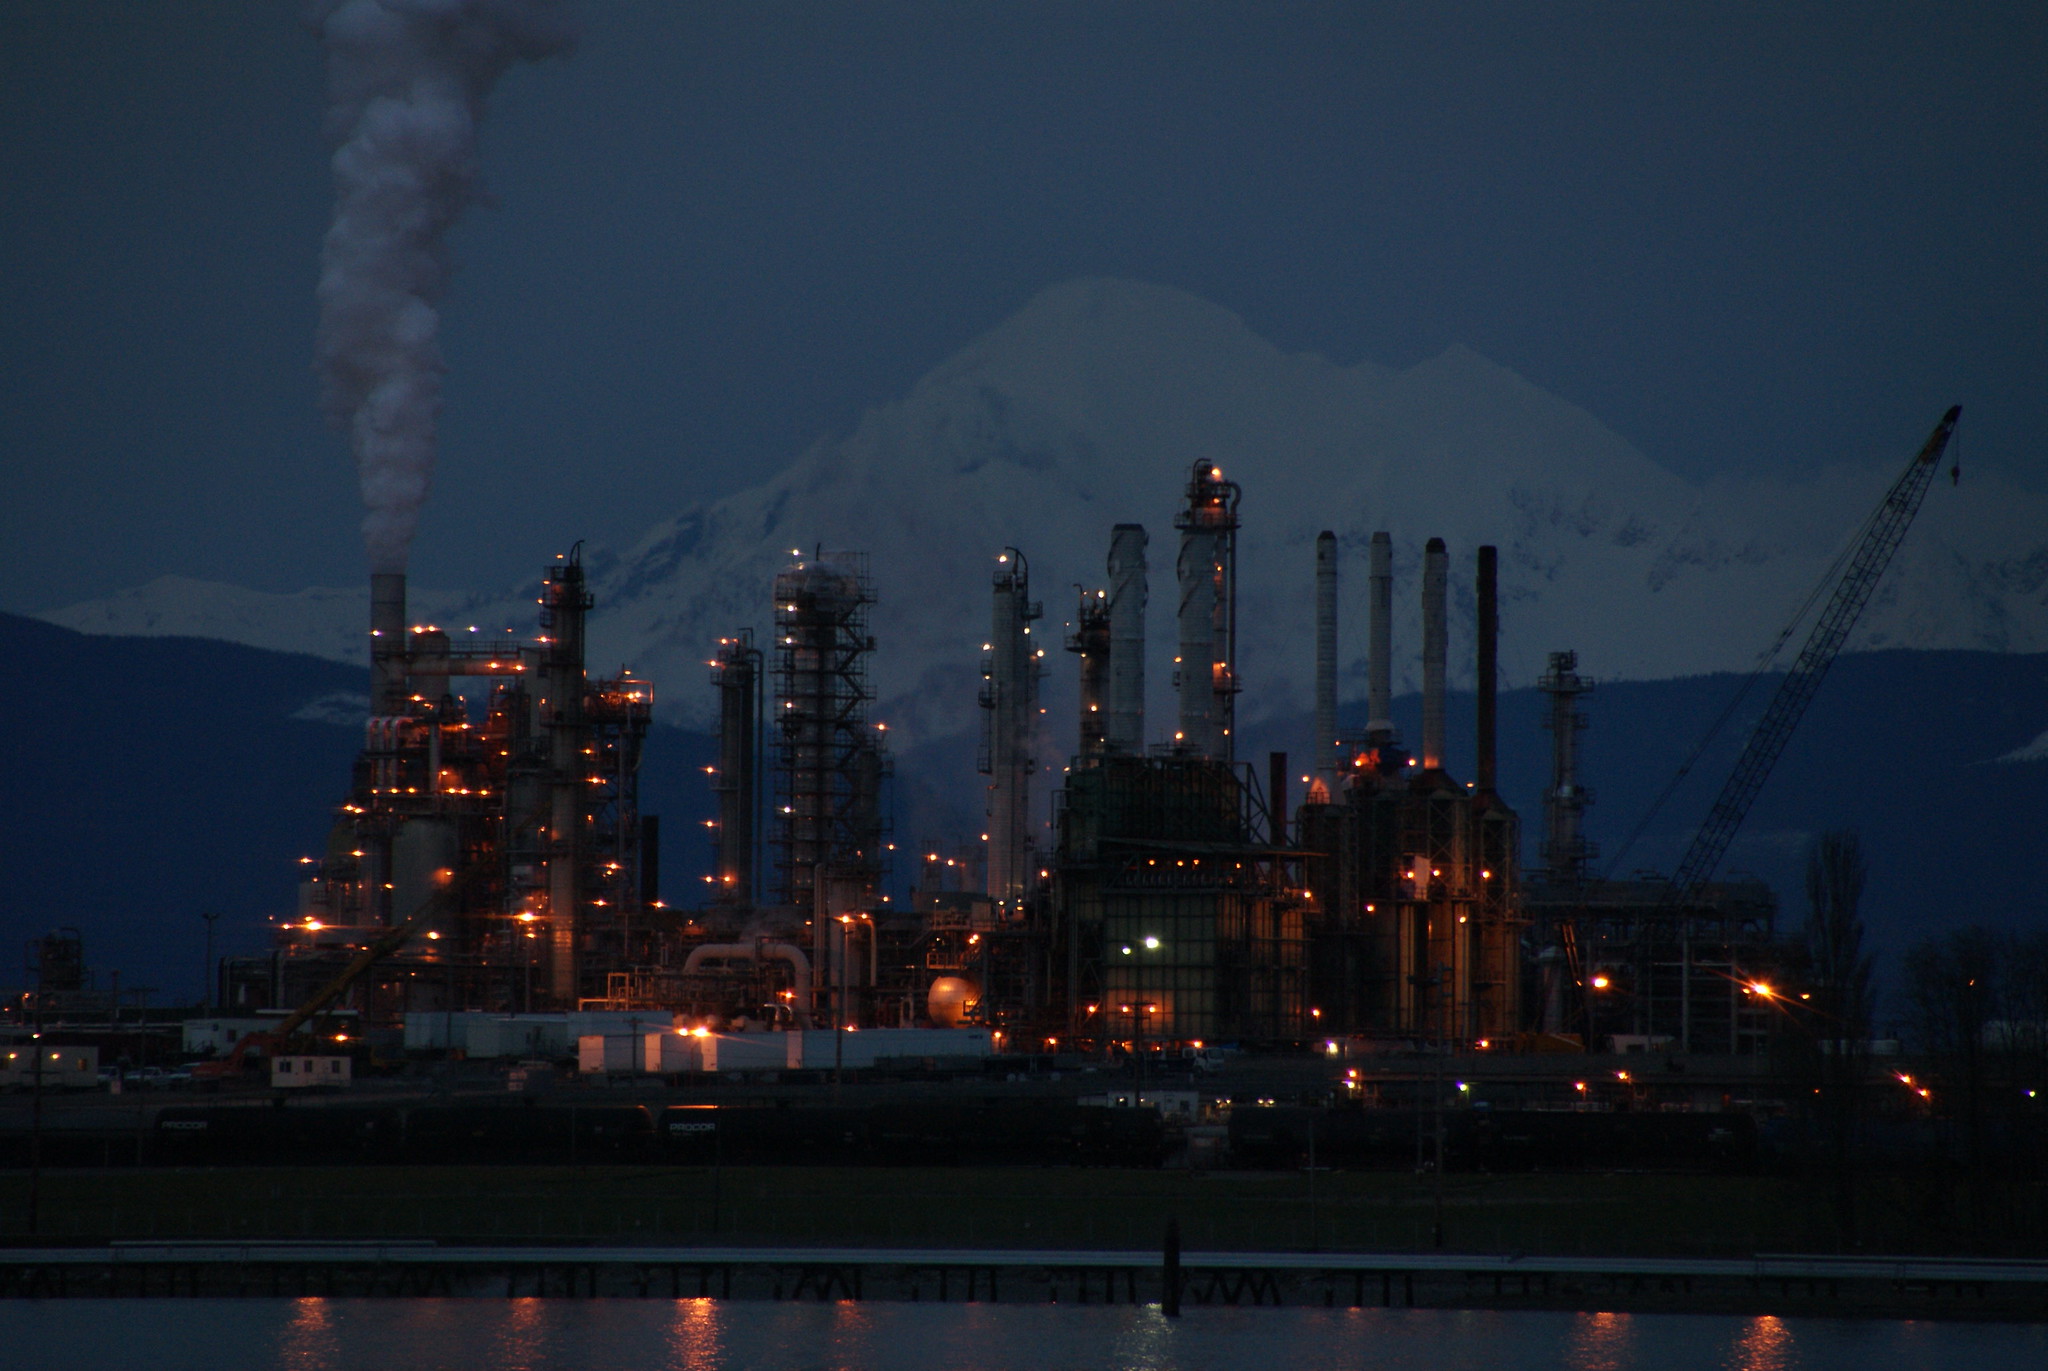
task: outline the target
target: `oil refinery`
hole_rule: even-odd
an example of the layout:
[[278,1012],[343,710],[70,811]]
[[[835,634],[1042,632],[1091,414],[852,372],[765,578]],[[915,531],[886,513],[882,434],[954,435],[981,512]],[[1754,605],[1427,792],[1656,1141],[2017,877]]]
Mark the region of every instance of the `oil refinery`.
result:
[[[1058,655],[1020,547],[992,548],[989,633],[981,648],[983,827],[965,849],[899,850],[891,828],[887,728],[871,716],[869,610],[880,593],[860,552],[801,551],[762,589],[768,641],[741,625],[708,649],[719,727],[708,777],[716,858],[702,900],[660,898],[660,830],[637,801],[654,685],[631,674],[591,676],[584,643],[593,604],[576,551],[545,568],[528,641],[408,620],[403,575],[374,576],[368,630],[372,715],[323,855],[306,861],[298,908],[267,953],[226,959],[218,988],[227,1014],[352,1012],[363,1032],[392,1034],[434,1016],[610,1015],[725,1034],[785,1033],[852,1032],[971,1029],[994,1050],[1177,1057],[1219,1043],[1280,1047],[1340,1040],[1449,1049],[1596,1048],[1754,1054],[1767,1046],[1769,985],[1779,974],[1774,894],[1756,882],[1712,880],[1721,851],[1693,851],[1675,879],[1598,880],[1591,874],[1577,742],[1590,684],[1561,649],[1543,678],[1552,764],[1536,860],[1524,871],[1522,819],[1499,795],[1496,698],[1500,558],[1486,545],[1457,560],[1441,538],[1427,540],[1421,571],[1420,733],[1405,740],[1393,722],[1393,538],[1376,532],[1367,551],[1366,725],[1338,729],[1338,541],[1325,532],[1300,580],[1315,605],[1314,729],[1297,793],[1288,754],[1239,757],[1239,696],[1259,686],[1238,658],[1237,562],[1252,494],[1198,460],[1174,510],[1172,717],[1148,725],[1144,674],[1150,535],[1137,523],[1107,529],[1103,582],[1083,587]],[[1917,508],[1956,417],[1951,411],[1894,487],[1700,842],[1725,844]],[[1452,582],[1466,581],[1476,608],[1473,774],[1454,775],[1446,755]],[[1045,713],[1043,683],[1065,656],[1074,660],[1076,716],[1063,727]],[[890,894],[890,870],[908,879],[908,900]]]

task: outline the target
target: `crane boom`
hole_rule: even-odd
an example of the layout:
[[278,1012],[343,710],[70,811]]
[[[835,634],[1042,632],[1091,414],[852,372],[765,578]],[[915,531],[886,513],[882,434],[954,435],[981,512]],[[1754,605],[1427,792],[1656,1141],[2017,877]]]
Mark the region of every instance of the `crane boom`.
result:
[[454,906],[457,896],[488,874],[488,868],[475,864],[458,877],[443,881],[403,922],[392,926],[364,948],[322,988],[274,1026],[243,1036],[225,1059],[196,1063],[193,1068],[194,1081],[232,1079],[239,1074],[249,1051],[260,1047],[273,1050],[341,997],[371,967],[400,948],[422,925]]
[[1847,566],[1797,658],[1747,742],[1733,770],[1674,874],[1670,898],[1675,904],[1691,898],[1710,880],[1783,750],[1874,591],[1919,510],[1958,421],[1961,406],[1951,407],[1865,524]]

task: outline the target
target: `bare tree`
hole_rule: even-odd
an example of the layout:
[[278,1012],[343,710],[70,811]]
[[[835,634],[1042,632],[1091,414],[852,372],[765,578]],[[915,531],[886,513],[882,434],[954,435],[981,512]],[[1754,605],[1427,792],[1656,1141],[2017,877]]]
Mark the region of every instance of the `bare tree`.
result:
[[1834,831],[1821,834],[1808,848],[1806,887],[1810,911],[1805,933],[1818,1008],[1829,1035],[1841,1041],[1837,1051],[1867,1039],[1872,1010],[1872,959],[1863,949],[1863,927],[1858,906],[1866,883],[1866,870],[1856,832]]
[[1859,907],[1867,876],[1856,833],[1836,831],[1823,833],[1809,846],[1806,875],[1809,914],[1806,931],[1821,1082],[1820,1105],[1832,1175],[1837,1239],[1844,1248],[1857,1245],[1854,1137],[1857,1125],[1857,1100],[1872,1012],[1872,958],[1863,951],[1863,930]]
[[1951,1095],[1942,1110],[1961,1123],[1968,1205],[1966,1221],[1971,1242],[1981,1241],[1988,1215],[1985,1160],[1986,1029],[2000,1015],[2001,966],[2012,940],[1982,926],[1970,926],[1916,942],[1905,959],[1906,984],[1920,1039],[1943,1080],[1936,1093]]

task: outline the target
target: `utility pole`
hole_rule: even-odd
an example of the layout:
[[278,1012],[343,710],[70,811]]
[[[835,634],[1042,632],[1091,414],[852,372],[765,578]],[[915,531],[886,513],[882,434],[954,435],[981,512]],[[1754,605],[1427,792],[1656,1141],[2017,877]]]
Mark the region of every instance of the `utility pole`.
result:
[[[1435,1080],[1433,1105],[1435,1128],[1433,1247],[1440,1249],[1444,1246],[1444,1181],[1445,1147],[1443,1103],[1444,1061],[1448,1044],[1440,1029],[1435,1065]],[[1450,968],[1440,964],[1435,982],[1440,985],[1446,982]]]
[[[1448,1044],[1447,1028],[1436,1016],[1436,998],[1430,993],[1448,983],[1451,967],[1440,962],[1432,976],[1412,976],[1409,981],[1423,993],[1423,1019],[1431,1026],[1432,1050],[1434,1058],[1432,1114],[1434,1138],[1432,1245],[1437,1248],[1443,1247],[1444,1188],[1443,1183],[1444,1155],[1443,1080],[1443,1060]],[[1417,1113],[1417,1172],[1424,1168],[1424,1144],[1420,1109]]]
[[43,1084],[45,1047],[43,1041],[43,1011],[44,995],[40,985],[35,993],[32,1038],[32,1049],[34,1053],[32,1119],[30,1142],[30,1169],[28,1203],[28,1232],[31,1237],[39,1235],[39,1218]]
[[220,916],[218,911],[208,911],[201,914],[206,926],[206,948],[203,985],[204,989],[203,1007],[210,1013],[215,1007],[216,974],[214,955],[214,935],[216,922]]

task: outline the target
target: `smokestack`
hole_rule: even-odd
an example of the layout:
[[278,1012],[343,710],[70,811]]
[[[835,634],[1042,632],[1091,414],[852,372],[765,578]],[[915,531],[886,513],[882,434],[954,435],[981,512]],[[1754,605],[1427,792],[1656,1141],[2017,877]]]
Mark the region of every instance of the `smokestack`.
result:
[[1144,739],[1145,684],[1144,677],[1145,625],[1148,591],[1146,548],[1148,540],[1143,525],[1125,523],[1114,526],[1108,561],[1110,655],[1108,705],[1104,740],[1107,751],[1136,755],[1143,753]]
[[400,712],[405,694],[409,642],[406,621],[407,578],[403,572],[373,572],[371,577],[370,650],[372,679],[371,710],[372,715],[390,715]]
[[1390,742],[1394,732],[1391,717],[1391,655],[1392,559],[1390,534],[1382,531],[1372,534],[1369,556],[1369,686],[1368,735],[1375,742]]
[[1278,848],[1288,844],[1290,818],[1288,775],[1288,753],[1275,751],[1269,753],[1269,843]]
[[401,5],[378,0],[318,0],[307,13],[325,48],[335,209],[323,246],[316,353],[323,407],[336,428],[349,434],[367,512],[363,527],[373,572],[403,571],[434,463],[444,361],[439,344],[439,304],[450,274],[446,234],[481,191],[476,136],[485,98],[499,76],[516,61],[535,60],[566,50],[573,39],[568,14],[559,0],[457,0]]
[[1431,538],[1425,547],[1423,578],[1423,675],[1422,767],[1439,770],[1444,765],[1447,643],[1447,585],[1448,563],[1446,546],[1442,538]]
[[640,898],[643,909],[651,909],[660,904],[660,851],[659,818],[655,815],[642,815],[640,821],[639,857],[640,861]]
[[1316,607],[1315,746],[1311,753],[1316,771],[1335,775],[1338,769],[1337,726],[1337,541],[1333,532],[1326,530],[1317,535],[1316,548]]
[[1494,792],[1497,787],[1497,702],[1496,698],[1498,625],[1497,588],[1497,549],[1490,544],[1478,548],[1477,561],[1476,743],[1475,784],[1481,794]]

